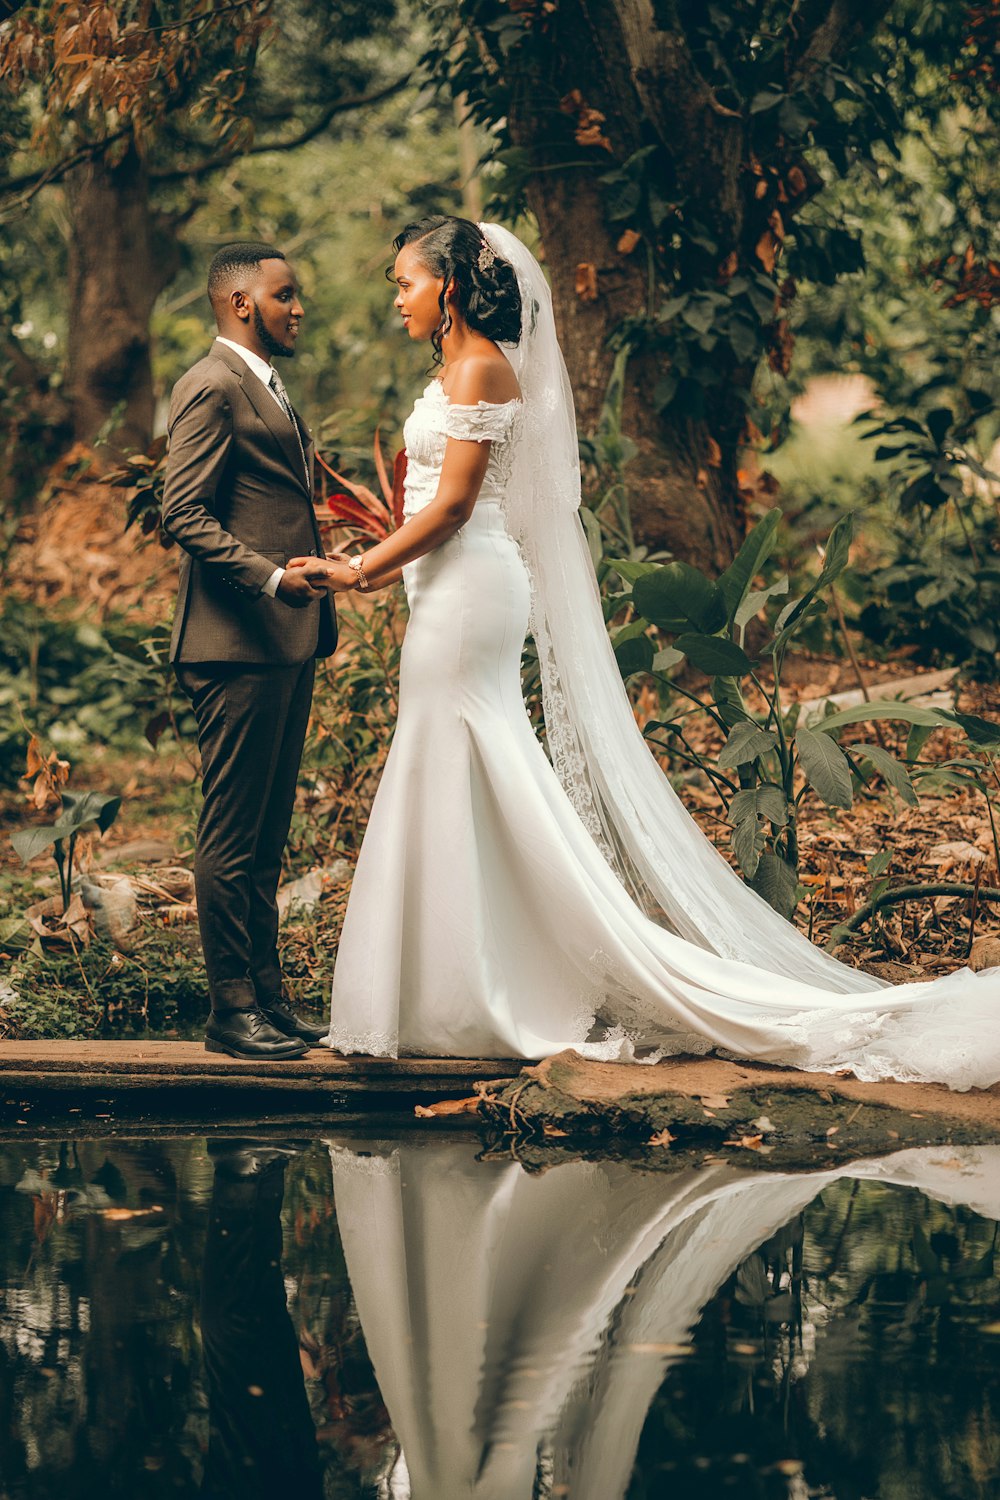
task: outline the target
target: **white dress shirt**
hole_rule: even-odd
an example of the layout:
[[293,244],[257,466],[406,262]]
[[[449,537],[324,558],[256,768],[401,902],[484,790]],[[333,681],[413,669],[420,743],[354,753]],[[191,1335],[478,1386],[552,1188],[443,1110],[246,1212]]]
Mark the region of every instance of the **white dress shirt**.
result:
[[[239,355],[264,386],[281,411],[285,414],[283,406],[270,382],[272,367],[270,363],[252,351],[230,339],[217,334],[217,341],[222,343]],[[277,567],[263,586],[262,592],[272,597],[276,596],[278,586],[285,572],[284,567]]]

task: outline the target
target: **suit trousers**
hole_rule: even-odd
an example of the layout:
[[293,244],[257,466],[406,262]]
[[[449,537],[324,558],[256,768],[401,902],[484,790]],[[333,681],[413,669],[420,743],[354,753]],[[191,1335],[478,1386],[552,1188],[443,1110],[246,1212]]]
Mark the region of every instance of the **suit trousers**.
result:
[[191,702],[197,720],[202,766],[203,805],[198,826],[195,860],[195,880],[199,922],[212,1009],[248,1009],[281,993],[281,977],[277,946],[278,915],[276,897],[311,704],[316,661],[312,658],[295,666],[255,667],[223,662],[177,663],[178,681]]

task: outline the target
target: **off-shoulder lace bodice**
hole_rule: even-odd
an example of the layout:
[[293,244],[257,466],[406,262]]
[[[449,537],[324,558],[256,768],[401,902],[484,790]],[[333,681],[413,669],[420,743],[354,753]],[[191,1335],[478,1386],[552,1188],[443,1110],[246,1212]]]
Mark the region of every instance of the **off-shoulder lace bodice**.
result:
[[491,452],[477,503],[502,503],[508,481],[511,449],[516,435],[522,404],[519,398],[503,403],[478,402],[475,406],[450,403],[439,379],[431,379],[404,425],[404,439],[407,456],[407,470],[404,491],[404,513],[408,518],[427,505],[436,494],[448,438],[492,443]]

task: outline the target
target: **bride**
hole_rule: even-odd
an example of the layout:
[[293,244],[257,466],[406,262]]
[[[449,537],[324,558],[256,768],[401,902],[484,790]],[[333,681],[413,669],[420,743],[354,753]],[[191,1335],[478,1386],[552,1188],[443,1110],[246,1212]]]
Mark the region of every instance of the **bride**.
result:
[[[862,1079],[935,1080],[961,1090],[1000,1081],[1000,973],[962,971],[935,981],[893,988],[818,951],[736,875],[688,815],[642,739],[615,664],[578,510],[580,482],[574,408],[544,275],[528,249],[505,228],[434,216],[407,226],[395,241],[395,304],[411,339],[431,342],[439,367],[403,427],[407,454],[404,526],[360,556],[293,560],[336,591],[377,589],[403,578],[410,612],[401,662],[399,719],[357,866],[336,963],[329,1044],[340,1053],[539,1058],[571,1046],[594,1057],[631,1057],[637,1045],[668,1053],[711,1050],[823,1071],[850,1069]],[[533,732],[520,692],[520,653],[530,627],[540,659],[549,760]]]

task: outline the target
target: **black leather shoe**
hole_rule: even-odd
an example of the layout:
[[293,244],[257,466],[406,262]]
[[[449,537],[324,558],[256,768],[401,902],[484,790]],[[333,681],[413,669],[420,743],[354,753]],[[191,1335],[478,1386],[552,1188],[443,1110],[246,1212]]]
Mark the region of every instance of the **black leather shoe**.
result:
[[318,1026],[304,1021],[295,1015],[289,1003],[282,995],[276,998],[260,1002],[261,1011],[273,1028],[287,1037],[299,1038],[308,1045],[313,1045],[328,1035],[329,1027]]
[[205,1046],[208,1051],[224,1053],[234,1057],[262,1060],[287,1060],[303,1056],[308,1050],[305,1041],[296,1036],[291,1036],[275,1028],[259,1009],[213,1012],[208,1019],[205,1032]]

